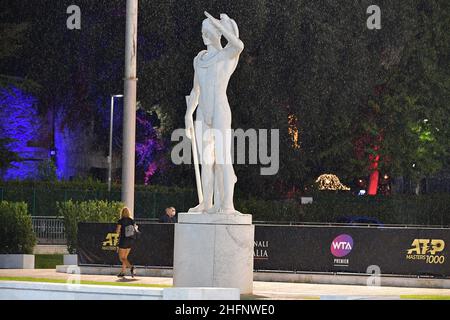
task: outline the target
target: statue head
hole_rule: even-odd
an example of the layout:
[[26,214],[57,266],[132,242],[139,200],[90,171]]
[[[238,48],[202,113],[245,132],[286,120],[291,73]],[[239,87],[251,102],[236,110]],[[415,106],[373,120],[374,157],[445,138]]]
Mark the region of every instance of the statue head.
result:
[[215,27],[213,25],[210,21],[209,19],[205,19],[202,24],[202,35],[203,41],[206,46],[210,45],[219,44],[222,36],[221,32]]
[[[216,44],[220,45],[220,41],[223,34],[213,25],[209,19],[205,19],[202,24],[202,34],[203,40],[205,45]],[[225,29],[229,32],[233,33],[237,37],[239,37],[239,30],[236,22],[225,14],[220,14],[220,22]]]

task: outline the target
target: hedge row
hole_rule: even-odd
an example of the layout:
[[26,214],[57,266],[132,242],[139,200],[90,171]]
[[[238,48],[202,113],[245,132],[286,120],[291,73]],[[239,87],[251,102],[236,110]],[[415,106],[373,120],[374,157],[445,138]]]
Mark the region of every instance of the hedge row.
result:
[[[46,181],[22,180],[12,180],[4,181],[0,180],[0,188],[23,188],[46,189],[72,190],[95,191],[107,191],[108,187],[106,183],[97,180],[89,179],[67,181],[66,180],[50,182]],[[173,187],[158,185],[136,185],[135,190],[139,192],[143,191],[147,191],[165,193],[174,192],[178,193],[192,191],[195,189],[189,188],[182,188],[174,186]],[[112,184],[112,192],[121,191],[121,186],[118,184]]]
[[[368,197],[359,197],[343,192],[338,193],[328,192],[318,192],[312,195],[314,199],[312,205],[300,205],[300,199],[283,201],[252,199],[235,199],[236,209],[244,213],[252,214],[255,221],[292,222],[336,222],[340,217],[349,216],[360,216],[374,218],[386,224],[446,225],[450,225],[450,194],[408,195],[400,195]],[[59,215],[57,203],[69,201],[80,202],[99,200],[110,202],[119,202],[122,197],[118,186],[114,186],[113,191],[108,193],[105,183],[89,181],[47,183],[39,182],[16,182],[0,183],[0,199],[17,202],[27,202],[29,214],[36,216]],[[178,212],[184,212],[198,203],[195,190],[155,186],[137,186],[135,193],[135,218],[156,218],[163,214],[165,207],[174,206]]]
[[313,204],[302,205],[297,201],[292,200],[286,201],[268,201],[253,199],[236,201],[236,206],[239,211],[252,214],[254,221],[285,222],[314,222],[331,223],[336,222],[343,217],[365,217],[377,219],[384,224],[434,225],[441,226],[450,226],[450,196],[446,194],[421,195],[417,196],[413,195],[365,197],[348,196],[340,194],[334,195],[322,195],[314,197]]
[[32,254],[36,242],[36,238],[33,230],[31,217],[27,211],[27,205],[24,203],[10,203],[3,200],[0,204],[0,254]]
[[106,223],[115,222],[119,219],[121,210],[125,204],[118,202],[96,201],[78,202],[69,201],[65,202],[57,203],[58,211],[58,216],[63,217],[67,241],[67,246],[69,253],[73,254],[76,253],[78,225],[79,222],[99,222]]

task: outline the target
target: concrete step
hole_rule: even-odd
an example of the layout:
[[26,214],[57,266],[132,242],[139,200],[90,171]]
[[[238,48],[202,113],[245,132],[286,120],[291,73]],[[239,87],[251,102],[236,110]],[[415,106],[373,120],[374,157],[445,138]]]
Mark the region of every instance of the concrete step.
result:
[[240,300],[240,294],[239,289],[229,288],[154,288],[131,287],[102,285],[88,285],[69,283],[65,284],[59,283],[29,282],[15,281],[0,281],[0,300]]
[[[254,281],[269,282],[280,282],[295,283],[318,284],[350,285],[392,287],[424,288],[445,289],[450,289],[450,279],[399,276],[383,275],[379,276],[359,274],[325,274],[303,273],[273,272],[254,272],[253,277]],[[56,271],[62,273],[77,273],[89,275],[116,275],[121,271],[119,266],[106,267],[96,266],[57,266]],[[173,277],[173,270],[170,268],[141,268],[137,267],[136,272],[137,276],[150,277]]]
[[33,254],[68,254],[67,245],[36,245],[34,248]]

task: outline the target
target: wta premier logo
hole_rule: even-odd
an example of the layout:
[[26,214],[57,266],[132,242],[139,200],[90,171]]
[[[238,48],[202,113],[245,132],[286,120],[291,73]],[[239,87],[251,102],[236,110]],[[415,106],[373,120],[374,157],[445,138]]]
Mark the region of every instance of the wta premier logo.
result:
[[338,236],[332,241],[331,246],[331,252],[335,257],[340,258],[347,256],[352,250],[353,248],[353,240],[351,236],[346,234],[343,234]]

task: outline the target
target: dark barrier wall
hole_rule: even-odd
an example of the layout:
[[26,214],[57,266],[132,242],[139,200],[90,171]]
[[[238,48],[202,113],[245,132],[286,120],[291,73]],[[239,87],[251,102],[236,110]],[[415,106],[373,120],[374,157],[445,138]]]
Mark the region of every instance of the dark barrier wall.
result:
[[[310,226],[255,226],[255,270],[315,271],[320,272],[341,272],[372,273],[378,269],[383,274],[450,276],[450,259],[449,255],[450,229],[423,229],[377,228]],[[377,266],[372,268],[368,271],[369,266]]]
[[[254,270],[271,270],[294,271],[376,273],[388,274],[450,276],[449,248],[450,244],[450,229],[430,229],[358,227],[304,226],[285,226],[255,225],[255,233]],[[134,264],[144,266],[172,267],[173,261],[174,224],[149,224],[140,226],[142,234],[130,256]],[[80,264],[116,265],[120,264],[115,250],[115,224],[79,223],[78,253]]]
[[[78,259],[80,265],[117,265],[121,264],[118,258],[117,251],[118,238],[115,233],[116,225],[105,223],[79,223],[78,228]],[[135,245],[131,251],[129,257],[130,261],[134,264],[140,266],[172,267],[173,263],[174,224],[142,224],[138,226],[141,233],[140,239],[136,240]]]

